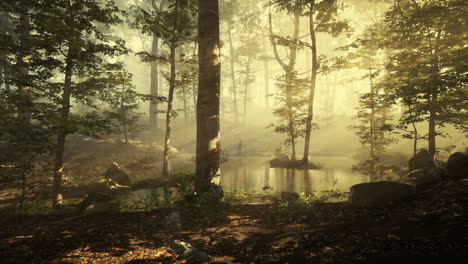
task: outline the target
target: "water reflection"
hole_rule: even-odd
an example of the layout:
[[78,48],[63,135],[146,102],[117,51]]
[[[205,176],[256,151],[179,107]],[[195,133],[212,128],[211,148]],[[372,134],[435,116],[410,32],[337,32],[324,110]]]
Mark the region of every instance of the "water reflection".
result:
[[[349,160],[341,162],[336,158],[330,157],[316,157],[316,160],[320,160],[324,167],[322,170],[299,170],[289,169],[269,168],[268,158],[247,157],[241,158],[232,158],[226,163],[222,164],[220,181],[225,189],[242,189],[250,191],[260,191],[267,186],[272,187],[274,191],[303,192],[308,193],[326,191],[324,190],[338,189],[342,191],[348,191],[349,187],[355,184],[369,181],[368,177],[359,173],[354,172],[348,167],[342,165],[347,163],[352,164]],[[334,166],[337,164],[341,164],[341,166]]]

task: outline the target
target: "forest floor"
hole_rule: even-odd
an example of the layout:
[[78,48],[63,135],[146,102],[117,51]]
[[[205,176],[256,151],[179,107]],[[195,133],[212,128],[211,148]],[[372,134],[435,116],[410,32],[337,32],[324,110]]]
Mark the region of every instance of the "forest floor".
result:
[[220,210],[204,217],[182,217],[184,231],[172,232],[165,224],[166,216],[174,209],[165,209],[141,213],[107,213],[90,215],[6,216],[0,219],[2,229],[0,237],[0,258],[2,263],[195,263],[195,261],[181,258],[169,252],[169,243],[177,238],[212,256],[212,263],[418,263],[422,260],[443,263],[457,263],[466,260],[468,249],[468,221],[467,217],[468,193],[468,180],[444,182],[420,192],[408,201],[375,209],[357,208],[348,203],[322,203],[307,207],[287,206],[275,203],[262,203],[248,202],[224,205]]

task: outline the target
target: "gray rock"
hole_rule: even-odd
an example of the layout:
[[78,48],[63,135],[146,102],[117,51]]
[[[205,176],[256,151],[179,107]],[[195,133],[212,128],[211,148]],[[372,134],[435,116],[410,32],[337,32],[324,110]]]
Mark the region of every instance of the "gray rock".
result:
[[414,184],[416,188],[422,188],[437,183],[441,181],[444,174],[444,170],[440,168],[435,167],[429,169],[423,170],[421,169],[412,171],[407,175],[405,177],[410,183]]
[[391,202],[395,202],[403,200],[409,197],[413,192],[414,188],[410,185],[401,183],[385,181],[379,182],[363,183],[354,185],[350,188],[350,195],[349,199],[352,204],[359,207],[376,207],[384,205]]
[[297,201],[299,198],[299,194],[298,194],[294,192],[281,192],[281,200],[285,201],[289,201],[289,202],[293,201]]
[[433,157],[428,150],[424,149],[423,149],[418,152],[410,159],[408,164],[411,171],[421,169],[426,169],[433,168],[435,165]]
[[212,259],[209,255],[204,252],[198,250],[188,243],[179,240],[175,240],[170,242],[170,251],[171,253],[179,255],[181,258],[188,259],[199,262],[208,262]]
[[182,231],[182,224],[180,216],[178,212],[174,211],[167,216],[166,215],[165,221],[168,229],[172,232],[178,232]]
[[112,164],[106,172],[105,175],[106,178],[110,179],[120,185],[125,186],[129,186],[132,184],[129,176],[125,171],[124,169],[119,166],[116,162],[113,162]]
[[450,177],[460,179],[467,179],[468,177],[468,155],[464,153],[460,152],[455,152],[457,153],[451,154],[449,158],[446,165],[447,175]]

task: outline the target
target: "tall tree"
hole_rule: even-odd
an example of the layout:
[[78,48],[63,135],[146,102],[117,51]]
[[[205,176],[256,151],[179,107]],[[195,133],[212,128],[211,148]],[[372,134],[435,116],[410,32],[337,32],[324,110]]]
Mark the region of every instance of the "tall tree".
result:
[[[159,96],[159,62],[155,60],[151,62],[150,76],[151,78],[151,83],[150,94],[154,96]],[[150,125],[153,135],[158,132],[158,103],[159,102],[155,101],[150,102],[149,117]],[[160,40],[157,34],[153,34],[152,39],[151,51],[151,55],[157,58],[159,55],[159,42]],[[153,9],[157,12],[161,11],[165,8],[166,0],[162,0],[158,3],[156,0],[151,0],[151,4]]]
[[92,106],[96,97],[105,96],[107,91],[113,89],[106,80],[108,73],[121,69],[121,65],[107,62],[104,57],[115,57],[127,52],[123,42],[118,39],[111,41],[108,35],[101,30],[121,22],[118,16],[119,11],[112,0],[104,4],[96,0],[60,0],[46,1],[40,1],[41,5],[41,15],[35,17],[36,29],[41,35],[41,42],[46,48],[45,55],[63,76],[63,84],[51,82],[47,86],[53,96],[52,100],[59,103],[58,115],[52,120],[56,120],[55,124],[56,138],[55,161],[52,194],[53,206],[57,208],[62,202],[62,185],[65,145],[67,135],[76,131],[86,122],[94,122],[99,123],[99,118],[91,113],[92,117],[81,117],[71,112],[73,99],[86,105]]
[[219,5],[218,0],[198,0],[199,8],[198,29],[199,37],[199,82],[197,106],[197,138],[196,161],[196,176],[195,189],[197,193],[201,193],[209,191],[211,184],[211,179],[217,175],[219,171],[220,151],[220,77],[221,70],[220,51],[219,16]]
[[383,83],[388,89],[393,89],[399,99],[413,106],[404,113],[404,122],[416,122],[427,121],[428,125],[427,139],[429,152],[433,155],[437,154],[436,138],[443,133],[438,129],[447,124],[455,125],[464,131],[468,130],[467,117],[468,101],[466,63],[467,46],[462,44],[466,42],[466,14],[468,7],[464,0],[445,0],[441,1],[402,1],[397,4],[387,13],[385,21],[386,29],[384,47],[388,49],[392,59],[387,65],[386,69],[388,73]]

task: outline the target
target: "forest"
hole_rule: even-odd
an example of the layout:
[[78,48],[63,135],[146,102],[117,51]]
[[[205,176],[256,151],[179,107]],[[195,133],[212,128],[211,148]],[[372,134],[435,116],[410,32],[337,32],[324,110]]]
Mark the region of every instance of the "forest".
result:
[[411,263],[434,261],[441,263],[464,263],[468,254],[468,1],[462,0],[0,0],[0,216],[0,263]]

